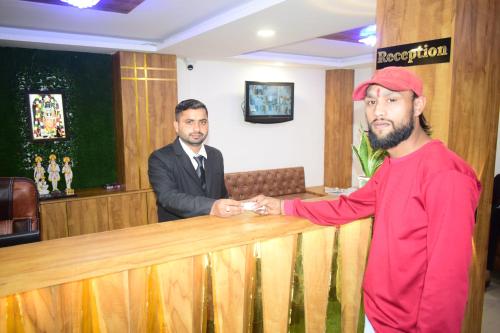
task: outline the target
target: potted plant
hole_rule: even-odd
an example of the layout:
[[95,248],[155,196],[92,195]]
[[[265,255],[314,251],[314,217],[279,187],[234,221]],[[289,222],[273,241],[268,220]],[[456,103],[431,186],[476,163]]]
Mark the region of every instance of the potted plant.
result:
[[358,147],[352,146],[353,151],[357,157],[363,170],[364,176],[359,176],[358,179],[359,183],[359,187],[364,186],[373,175],[382,163],[387,154],[385,150],[381,149],[373,150],[369,141],[367,132],[360,128],[360,143]]

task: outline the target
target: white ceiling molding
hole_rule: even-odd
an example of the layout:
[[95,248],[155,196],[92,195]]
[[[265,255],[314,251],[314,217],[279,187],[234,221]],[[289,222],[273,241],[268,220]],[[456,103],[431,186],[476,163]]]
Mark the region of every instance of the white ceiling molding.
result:
[[358,66],[373,63],[375,56],[374,54],[370,54],[352,57],[340,58],[334,58],[310,56],[299,55],[295,55],[284,53],[267,52],[263,51],[259,52],[255,52],[232,57],[232,59],[250,60],[257,61],[268,61],[306,65],[314,65],[329,68],[345,68]]

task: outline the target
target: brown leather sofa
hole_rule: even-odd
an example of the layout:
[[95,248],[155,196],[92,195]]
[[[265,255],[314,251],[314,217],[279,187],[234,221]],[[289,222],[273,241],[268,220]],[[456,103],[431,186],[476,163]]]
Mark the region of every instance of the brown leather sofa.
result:
[[40,241],[39,207],[38,194],[35,184],[31,179],[18,177],[0,177],[0,247]]
[[224,175],[226,187],[230,198],[237,200],[245,200],[253,197],[259,194],[284,199],[299,198],[304,199],[316,197],[318,195],[306,193],[304,171],[304,167],[293,167],[289,168],[284,168],[248,171],[244,172],[228,173]]

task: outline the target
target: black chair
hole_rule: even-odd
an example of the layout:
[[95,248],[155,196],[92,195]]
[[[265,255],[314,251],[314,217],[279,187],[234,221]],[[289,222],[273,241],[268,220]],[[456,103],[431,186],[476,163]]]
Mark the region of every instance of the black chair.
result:
[[38,192],[34,183],[31,179],[19,177],[0,177],[0,247],[40,241],[40,228],[39,207]]

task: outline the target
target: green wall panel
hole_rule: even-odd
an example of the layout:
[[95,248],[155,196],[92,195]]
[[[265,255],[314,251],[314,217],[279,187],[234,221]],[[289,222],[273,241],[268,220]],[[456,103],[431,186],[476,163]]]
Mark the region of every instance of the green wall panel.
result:
[[[73,188],[81,188],[96,187],[116,181],[114,117],[112,106],[112,60],[110,55],[0,47],[0,176],[21,176],[33,178],[34,156],[39,155],[45,160],[41,163],[46,169],[49,155],[54,152],[57,156],[57,161],[62,169],[62,158],[68,155],[73,161]],[[68,139],[64,140],[36,142],[32,140],[29,114],[30,110],[27,100],[27,93],[37,91],[49,91],[62,93]],[[65,187],[62,173],[59,189]]]

